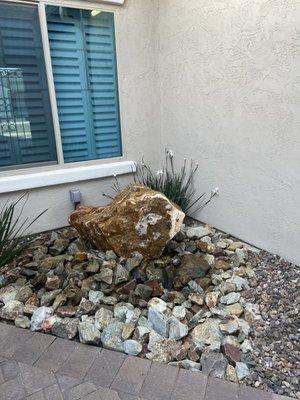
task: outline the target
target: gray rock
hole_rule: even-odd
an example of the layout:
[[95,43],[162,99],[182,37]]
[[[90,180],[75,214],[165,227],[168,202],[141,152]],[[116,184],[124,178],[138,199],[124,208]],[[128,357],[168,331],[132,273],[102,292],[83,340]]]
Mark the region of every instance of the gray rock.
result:
[[237,362],[235,368],[236,374],[239,381],[244,379],[246,377],[250,375],[250,372],[248,367],[245,363],[241,362]]
[[180,320],[184,319],[186,316],[186,308],[182,306],[175,306],[172,311],[172,314],[177,318]]
[[188,359],[184,359],[186,360],[183,360],[175,362],[170,362],[169,365],[186,369],[191,371],[195,371],[196,372],[200,370],[201,366],[201,364]]
[[59,337],[63,338],[72,339],[76,336],[78,331],[79,319],[77,318],[64,318],[60,321],[55,322],[52,328],[52,334]]
[[127,282],[129,279],[130,275],[128,270],[120,264],[118,264],[116,268],[115,277],[115,284],[119,284],[123,282]]
[[119,321],[123,322],[127,322],[133,314],[134,312],[134,306],[131,304],[122,302],[117,304],[116,305],[114,309],[114,317],[118,319]]
[[241,296],[240,293],[234,292],[230,293],[229,293],[226,295],[221,297],[220,302],[223,304],[228,305],[236,303],[239,301]]
[[192,227],[187,229],[186,234],[188,238],[201,238],[205,236],[210,235],[214,233],[213,229],[207,226],[195,226],[197,227]]
[[168,337],[169,333],[169,318],[162,312],[158,311],[158,309],[151,306],[148,311],[148,320],[150,325],[155,332],[164,337]]
[[228,363],[225,357],[221,353],[207,352],[209,353],[204,352],[201,357],[200,361],[202,368],[202,372],[212,377],[223,379],[224,379],[226,374],[226,370]]
[[100,343],[100,339],[101,335],[99,330],[95,327],[95,325],[89,322],[80,322],[78,326],[79,338],[80,342],[87,344],[97,345]]
[[104,268],[98,273],[100,274],[95,275],[95,279],[106,283],[110,285],[111,283],[112,285],[113,277],[113,270],[110,268]]
[[61,289],[57,289],[46,293],[42,295],[41,300],[40,302],[41,306],[51,306],[56,298],[62,291]]
[[192,280],[193,281],[189,281],[188,286],[191,292],[194,293],[200,294],[204,294],[204,291],[202,287],[194,281]]
[[245,278],[239,277],[241,276],[234,275],[230,280],[231,283],[235,284],[236,288],[237,291],[248,290],[250,289],[249,283],[247,279]]
[[0,289],[0,302],[4,303],[5,304],[9,302],[10,301],[15,300],[18,292],[13,286],[7,286]]
[[180,352],[182,348],[181,343],[173,339],[164,338],[155,332],[156,331],[151,331],[149,335],[149,339],[148,348],[150,352],[145,356],[150,360],[164,363],[168,363],[175,360],[177,356]]
[[138,284],[136,287],[134,292],[135,294],[136,295],[140,297],[146,301],[147,301],[150,299],[152,292],[152,288],[144,284]]
[[200,349],[204,347],[206,345],[210,345],[214,343],[215,342],[220,342],[222,338],[222,334],[219,328],[219,326],[220,320],[218,319],[213,318],[209,318],[195,327],[192,332],[191,336],[194,342]]
[[0,311],[0,316],[1,318],[14,321],[17,317],[23,315],[24,311],[24,304],[19,301],[15,300],[10,300],[9,302],[8,300]]
[[99,304],[104,297],[104,293],[100,291],[89,290],[89,301],[90,301],[94,304]]
[[228,334],[230,335],[235,333],[239,330],[239,326],[238,319],[236,318],[227,318],[222,321],[219,326],[222,333]]
[[25,303],[33,294],[33,292],[31,288],[27,285],[23,287],[18,291],[18,292],[15,298],[15,300],[21,301],[21,302]]
[[42,324],[45,319],[47,319],[53,315],[53,308],[51,307],[47,307],[43,306],[38,308],[33,312],[30,323],[31,325],[31,330],[34,331],[38,331],[42,329]]
[[116,321],[112,321],[103,331],[101,335],[101,340],[103,347],[107,349],[114,350],[122,352],[124,351],[124,348],[122,340],[122,333],[124,325],[124,323],[122,322]]
[[95,304],[85,298],[82,298],[78,307],[75,314],[78,318],[85,314],[88,315],[92,313],[95,309]]
[[170,339],[179,340],[188,335],[188,326],[180,322],[176,317],[172,316],[169,320],[169,337]]
[[96,312],[95,317],[95,327],[101,331],[108,326],[111,322],[113,318],[113,312],[103,307],[102,307]]
[[15,326],[21,328],[25,329],[29,329],[30,327],[30,321],[28,317],[26,316],[18,316],[15,320]]
[[124,344],[124,351],[126,354],[135,356],[141,353],[142,349],[142,345],[138,342],[135,340],[125,340],[123,346]]

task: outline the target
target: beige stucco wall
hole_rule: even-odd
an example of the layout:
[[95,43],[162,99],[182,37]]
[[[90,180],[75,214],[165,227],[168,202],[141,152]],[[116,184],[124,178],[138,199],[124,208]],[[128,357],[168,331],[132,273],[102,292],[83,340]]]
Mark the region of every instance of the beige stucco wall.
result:
[[197,217],[254,244],[284,256],[300,265],[300,63],[300,3],[295,0],[212,0],[160,0],[160,47],[159,52],[160,66],[162,125],[163,143],[181,157],[193,157],[200,162],[200,171],[197,183],[199,190],[208,191],[217,185],[220,189],[220,196]]
[[[157,37],[158,5],[156,0],[128,0],[124,7],[104,5],[104,9],[115,11],[116,40],[119,83],[119,92],[121,112],[121,122],[123,149],[123,157],[109,160],[100,160],[96,163],[114,162],[120,160],[139,160],[144,154],[151,164],[157,164],[159,159],[157,148],[160,133],[159,106],[157,51]],[[24,216],[32,218],[47,207],[49,211],[32,227],[32,231],[42,231],[67,225],[68,216],[72,209],[72,205],[69,200],[69,189],[78,186],[82,193],[84,204],[103,204],[106,200],[102,195],[102,191],[108,191],[112,178],[94,180],[31,190],[29,200],[24,210]],[[8,201],[18,199],[22,193],[18,192],[11,194],[0,194],[0,209]],[[29,173],[29,168],[25,171],[7,172],[0,172],[0,177],[12,174]],[[130,177],[123,176],[119,179],[125,184]],[[49,170],[49,166],[37,170]]]

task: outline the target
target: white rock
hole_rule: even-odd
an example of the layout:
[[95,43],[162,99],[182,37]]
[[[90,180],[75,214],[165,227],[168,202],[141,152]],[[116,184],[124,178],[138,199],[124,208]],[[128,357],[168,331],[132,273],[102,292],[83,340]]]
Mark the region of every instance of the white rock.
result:
[[122,339],[122,335],[124,324],[124,323],[117,321],[112,321],[103,331],[101,335],[101,341],[104,348],[123,352],[124,348]]
[[141,353],[142,349],[142,345],[138,342],[136,340],[132,340],[130,339],[125,341],[124,341],[123,345],[124,347],[124,351],[126,354],[136,356]]
[[42,322],[46,319],[47,319],[53,315],[53,308],[51,307],[47,307],[43,306],[38,308],[34,311],[34,312],[31,318],[31,330],[34,331],[38,331],[42,329]]

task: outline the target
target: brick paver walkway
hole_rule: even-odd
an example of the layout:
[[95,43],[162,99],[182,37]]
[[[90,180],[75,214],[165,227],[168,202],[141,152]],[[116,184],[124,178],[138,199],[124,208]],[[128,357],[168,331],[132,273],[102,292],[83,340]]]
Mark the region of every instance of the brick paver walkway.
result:
[[200,372],[192,372],[166,365],[155,363],[136,357],[127,356],[123,354],[62,339],[40,333],[35,333],[8,325],[0,322],[0,400],[76,400],[80,399],[91,400],[256,400],[287,400],[288,398],[272,394],[244,386],[240,386],[226,381],[208,377]]

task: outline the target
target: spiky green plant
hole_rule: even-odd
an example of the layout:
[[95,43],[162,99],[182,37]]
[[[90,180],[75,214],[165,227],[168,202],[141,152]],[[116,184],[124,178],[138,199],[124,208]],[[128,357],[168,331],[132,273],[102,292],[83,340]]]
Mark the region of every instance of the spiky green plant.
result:
[[[205,192],[199,195],[194,187],[194,179],[199,167],[199,165],[192,160],[188,163],[185,158],[180,169],[176,170],[174,163],[174,156],[172,150],[166,150],[164,167],[160,170],[154,172],[143,160],[139,163],[136,164],[136,170],[133,174],[133,179],[135,184],[141,184],[154,190],[159,191],[166,195],[169,199],[179,206],[185,213],[191,215],[202,209],[206,205],[218,194],[218,188],[214,189],[208,197]],[[121,189],[117,176],[115,174],[115,180],[112,186],[112,188],[115,193],[119,193]],[[113,198],[113,196],[108,196],[105,194],[106,197]]]
[[[17,200],[5,205],[0,212],[0,268],[10,262],[23,251],[27,248],[30,243],[30,239],[24,239],[23,237],[25,233],[37,219],[41,217],[47,210],[45,210],[32,220],[30,221],[28,217],[23,220],[21,220],[25,204],[28,198],[28,193],[26,193]],[[16,215],[16,207],[22,200],[23,202],[20,211]]]

